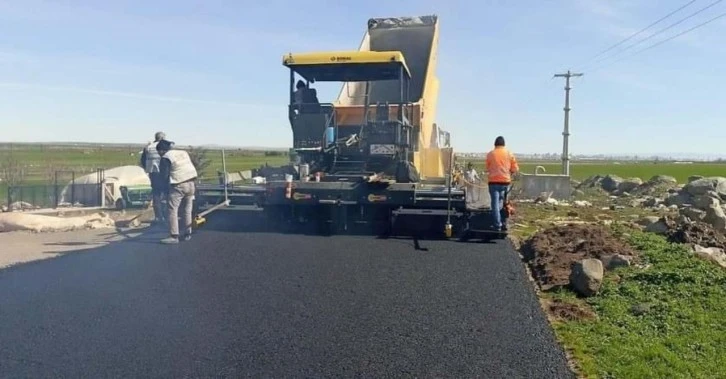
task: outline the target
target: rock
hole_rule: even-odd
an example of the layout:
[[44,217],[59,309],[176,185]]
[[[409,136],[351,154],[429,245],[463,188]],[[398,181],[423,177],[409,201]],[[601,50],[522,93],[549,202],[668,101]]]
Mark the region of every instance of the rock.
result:
[[638,316],[644,315],[645,314],[651,311],[652,306],[649,304],[643,303],[639,303],[641,304],[635,304],[631,306],[630,311],[633,315]]
[[585,195],[584,191],[576,189],[574,191],[573,189],[572,196],[575,197],[581,197]]
[[616,191],[621,183],[625,180],[615,175],[607,175],[606,177],[602,179],[601,184],[602,187],[605,191],[610,192]]
[[697,195],[692,198],[691,203],[694,206],[700,209],[704,209],[704,210],[713,206],[719,206],[721,202],[720,201],[717,193],[710,191],[701,195]]
[[664,200],[664,204],[667,206],[675,205],[680,207],[686,204],[691,204],[691,196],[686,192],[680,192],[667,197]]
[[582,200],[577,200],[573,202],[573,205],[577,207],[590,207],[593,205],[590,202]]
[[573,264],[570,276],[570,284],[573,289],[580,294],[587,297],[595,295],[601,287],[604,274],[604,270],[603,263],[597,259],[585,259]]
[[643,184],[643,183],[642,179],[635,177],[633,178],[629,178],[624,180],[618,185],[617,190],[623,193],[632,191],[638,187]]
[[674,185],[678,183],[676,179],[674,177],[666,175],[658,175],[651,177],[648,181],[648,183],[653,184],[672,184]]
[[714,229],[719,232],[726,232],[726,214],[720,206],[716,205],[706,209],[706,213],[703,221],[713,226]]
[[643,200],[642,206],[647,207],[654,207],[662,203],[664,201],[661,199],[653,197],[649,198]]
[[573,179],[570,180],[571,186],[572,188],[576,188],[580,186],[581,184],[581,182]]
[[645,199],[635,199],[631,201],[630,201],[629,205],[634,208],[639,207],[641,207],[645,201]]
[[[667,207],[669,210],[676,211],[679,209],[677,205],[672,205]],[[660,209],[666,206],[663,204],[659,204]]]
[[664,219],[654,216],[648,216],[649,221],[652,221],[652,217],[656,218],[656,221],[645,225],[645,231],[651,233],[660,234],[658,235],[663,235],[667,233],[669,229]]
[[706,215],[706,211],[697,208],[691,207],[684,207],[679,210],[679,214],[689,218],[690,220],[695,221],[703,221]]
[[656,216],[646,216],[637,221],[637,223],[643,226],[646,226],[656,223],[660,220],[660,217]]
[[726,268],[726,254],[723,249],[712,247],[707,248],[699,245],[694,245],[693,250],[694,254],[700,258],[713,262],[717,264],[722,268]]
[[557,200],[553,198],[549,198],[544,201],[545,204],[556,205],[558,205],[560,202]]
[[611,255],[603,257],[602,262],[607,270],[613,270],[620,267],[627,267],[631,265],[631,257],[620,254],[614,254],[616,255]]
[[693,176],[689,176],[687,180],[687,183],[690,183],[697,180],[704,178],[703,176],[699,175],[691,175]]
[[706,194],[710,191],[714,191],[721,197],[726,197],[726,178],[722,177],[708,177],[695,180],[689,183],[684,186],[683,190],[693,196],[702,195]]
[[595,175],[588,178],[577,186],[577,188],[590,188],[601,187],[601,183],[604,178],[600,175]]

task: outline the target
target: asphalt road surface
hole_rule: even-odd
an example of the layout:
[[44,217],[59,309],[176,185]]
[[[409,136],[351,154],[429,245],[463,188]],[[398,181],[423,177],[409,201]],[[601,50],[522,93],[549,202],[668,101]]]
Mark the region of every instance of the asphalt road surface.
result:
[[423,240],[417,250],[411,240],[353,236],[328,237],[235,231],[242,226],[219,223],[229,215],[218,216],[191,241],[175,246],[158,245],[159,234],[150,233],[105,247],[14,267],[0,271],[0,377],[354,377],[413,377],[562,378],[573,377],[541,311],[518,257],[507,243],[479,244]]

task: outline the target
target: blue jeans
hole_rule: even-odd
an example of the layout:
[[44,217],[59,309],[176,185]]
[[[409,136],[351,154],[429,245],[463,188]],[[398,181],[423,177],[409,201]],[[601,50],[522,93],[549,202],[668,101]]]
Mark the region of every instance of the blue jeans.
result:
[[501,184],[489,184],[488,188],[491,200],[491,204],[493,216],[493,226],[497,229],[502,229],[501,211],[503,206],[504,198],[508,186]]

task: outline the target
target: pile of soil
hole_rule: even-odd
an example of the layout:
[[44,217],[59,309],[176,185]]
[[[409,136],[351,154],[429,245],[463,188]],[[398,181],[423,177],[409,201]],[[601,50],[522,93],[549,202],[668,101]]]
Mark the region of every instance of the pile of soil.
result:
[[562,301],[561,299],[554,299],[545,303],[545,306],[548,313],[557,320],[562,321],[574,321],[595,319],[597,317],[593,310],[584,303],[578,303]]
[[533,275],[542,290],[547,290],[568,285],[572,264],[586,258],[594,258],[598,259],[616,254],[628,256],[635,256],[635,252],[631,247],[614,236],[609,229],[601,225],[581,224],[559,225],[539,232],[529,239],[522,248],[523,256],[530,266]]
[[726,248],[726,236],[716,231],[711,225],[701,222],[679,223],[671,218],[665,218],[664,220],[668,228],[666,235],[669,242],[685,244],[696,244],[705,247]]

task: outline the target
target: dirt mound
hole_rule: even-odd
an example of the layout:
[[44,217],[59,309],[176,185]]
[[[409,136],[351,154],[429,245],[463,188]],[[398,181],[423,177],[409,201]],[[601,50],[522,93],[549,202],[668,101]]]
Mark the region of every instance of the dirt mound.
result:
[[568,286],[572,264],[586,258],[594,258],[599,259],[617,254],[628,256],[634,256],[635,252],[632,248],[614,236],[608,228],[600,225],[579,224],[559,225],[542,231],[536,234],[525,243],[522,250],[525,259],[530,265],[534,278],[542,289],[546,290],[556,287]]
[[679,223],[675,220],[671,218],[664,218],[663,220],[668,228],[666,235],[667,239],[672,243],[695,244],[706,247],[726,248],[726,236],[716,231],[711,225],[701,222]]
[[569,321],[588,320],[595,319],[596,315],[593,310],[583,303],[578,304],[564,301],[560,299],[554,299],[545,303],[546,310],[554,318],[561,321]]

